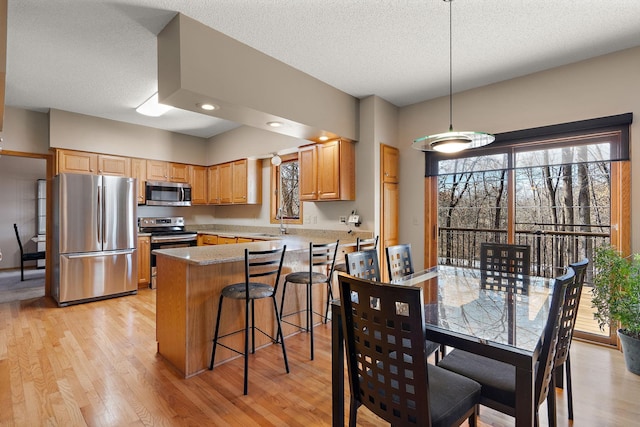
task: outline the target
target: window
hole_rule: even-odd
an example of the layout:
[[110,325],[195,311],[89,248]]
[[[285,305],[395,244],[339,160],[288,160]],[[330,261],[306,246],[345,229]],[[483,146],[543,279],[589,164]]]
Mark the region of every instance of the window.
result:
[[299,197],[299,164],[297,152],[293,154],[281,156],[282,160],[281,164],[277,166],[272,165],[271,182],[271,223],[279,223],[281,220],[280,216],[282,212],[283,217],[282,222],[290,224],[302,224],[302,207]]

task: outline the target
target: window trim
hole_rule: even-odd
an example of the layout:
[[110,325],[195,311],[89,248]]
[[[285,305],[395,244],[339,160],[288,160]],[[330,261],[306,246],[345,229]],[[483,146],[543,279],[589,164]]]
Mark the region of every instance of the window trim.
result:
[[[270,224],[279,224],[280,220],[278,217],[278,179],[280,170],[280,166],[271,165],[270,192]],[[286,224],[303,224],[303,204],[301,201],[300,206],[300,215],[298,219],[289,219],[285,218],[283,222]],[[280,156],[283,163],[299,159],[298,152]]]

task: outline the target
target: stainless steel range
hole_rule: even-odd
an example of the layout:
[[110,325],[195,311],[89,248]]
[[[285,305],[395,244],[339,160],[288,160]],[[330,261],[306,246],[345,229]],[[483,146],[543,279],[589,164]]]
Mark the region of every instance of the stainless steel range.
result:
[[144,233],[151,233],[150,241],[151,245],[151,288],[156,288],[156,258],[152,250],[187,247],[197,245],[197,233],[186,231],[183,217],[142,217],[138,219],[139,232]]

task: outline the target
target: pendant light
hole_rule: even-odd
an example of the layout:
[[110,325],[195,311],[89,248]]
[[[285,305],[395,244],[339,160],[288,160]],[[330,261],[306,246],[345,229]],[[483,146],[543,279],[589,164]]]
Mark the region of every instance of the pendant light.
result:
[[449,36],[450,40],[449,47],[449,107],[450,123],[448,132],[425,136],[414,140],[412,148],[423,151],[436,151],[446,153],[455,153],[466,149],[480,147],[489,144],[495,140],[495,136],[483,132],[463,131],[453,131],[452,108],[452,21],[451,4],[453,0],[443,0],[449,4]]

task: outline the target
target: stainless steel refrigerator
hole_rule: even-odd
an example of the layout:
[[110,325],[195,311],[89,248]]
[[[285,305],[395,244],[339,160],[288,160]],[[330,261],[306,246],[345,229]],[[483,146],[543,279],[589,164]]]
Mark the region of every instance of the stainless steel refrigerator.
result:
[[77,174],[61,174],[54,177],[53,184],[53,268],[52,295],[60,306],[137,292],[137,219],[136,184],[134,178]]

